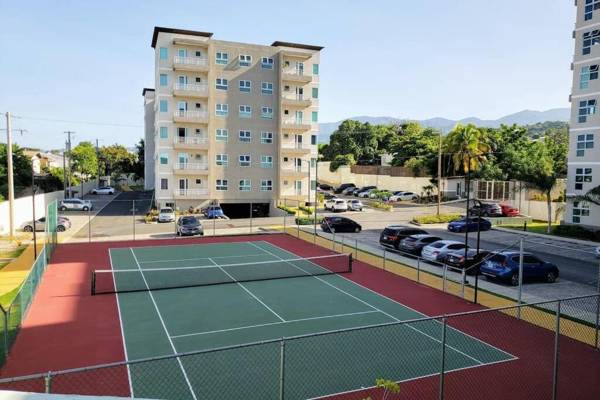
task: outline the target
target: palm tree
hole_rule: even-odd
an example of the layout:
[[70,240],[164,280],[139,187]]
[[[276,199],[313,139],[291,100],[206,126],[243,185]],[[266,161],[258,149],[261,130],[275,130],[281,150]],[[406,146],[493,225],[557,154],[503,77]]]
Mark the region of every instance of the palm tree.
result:
[[465,125],[457,124],[453,130],[448,134],[444,141],[445,152],[451,154],[455,172],[461,172],[467,174],[479,170],[487,160],[487,155],[492,150],[486,133],[472,124]]
[[591,189],[586,193],[582,195],[577,196],[573,197],[574,201],[582,201],[594,204],[600,206],[600,186]]

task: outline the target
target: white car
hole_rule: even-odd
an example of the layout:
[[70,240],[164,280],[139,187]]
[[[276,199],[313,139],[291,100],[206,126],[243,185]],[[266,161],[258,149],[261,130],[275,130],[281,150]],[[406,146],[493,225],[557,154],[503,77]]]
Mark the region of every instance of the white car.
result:
[[95,188],[91,190],[91,194],[98,195],[112,195],[115,193],[115,189],[114,188],[109,186],[107,186],[103,187]]
[[336,197],[332,197],[332,198],[326,200],[324,204],[324,208],[327,210],[333,210],[333,207],[336,201],[341,199]]
[[392,202],[399,201],[413,201],[418,199],[419,197],[416,193],[407,191],[403,191],[401,192],[397,192],[390,196],[389,201],[394,201]]
[[440,240],[433,243],[423,247],[421,256],[425,259],[429,261],[433,261],[442,262],[447,253],[458,250],[464,250],[465,248],[464,243],[452,240]]
[[160,209],[159,213],[158,220],[159,223],[164,222],[174,222],[175,220],[175,213],[173,209],[169,207],[165,207]]
[[58,207],[61,211],[74,210],[88,211],[93,209],[93,205],[90,200],[85,200],[74,198],[70,199],[65,199],[61,201],[59,207]]
[[359,198],[369,198],[371,193],[375,191],[377,189],[369,189],[369,190],[361,192],[358,195]]
[[347,202],[348,208],[348,210],[355,211],[362,211],[363,207],[363,205],[361,201],[357,199],[352,199]]
[[336,199],[332,209],[335,212],[348,211],[348,204],[346,200],[342,199]]

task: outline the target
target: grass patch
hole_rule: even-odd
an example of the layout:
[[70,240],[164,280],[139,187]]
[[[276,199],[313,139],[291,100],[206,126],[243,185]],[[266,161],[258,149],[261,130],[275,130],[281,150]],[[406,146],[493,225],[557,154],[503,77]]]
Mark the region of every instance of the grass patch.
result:
[[[22,254],[23,252],[27,247],[27,245],[20,244],[16,249],[5,251],[0,251],[0,259],[8,259],[12,258],[12,259],[16,258]],[[1,269],[11,262],[9,261],[0,261],[0,269]]]
[[371,207],[384,210],[387,211],[391,211],[393,210],[393,206],[389,204],[384,203],[380,201],[370,203]]
[[7,309],[17,295],[20,289],[21,285],[20,285],[15,288],[9,292],[6,293],[0,296],[0,304],[3,308]]
[[[562,225],[555,223],[552,224],[551,231],[549,234],[547,231],[547,223],[543,221],[536,221],[527,224],[527,232],[531,232],[545,235],[596,241],[600,241],[600,230],[593,230],[575,225]],[[507,228],[516,230],[523,231],[523,225],[513,225],[509,226],[502,226]]]
[[447,223],[453,221],[460,218],[462,216],[459,214],[442,214],[438,215],[432,215],[420,216],[414,217],[412,221],[419,224],[426,224]]

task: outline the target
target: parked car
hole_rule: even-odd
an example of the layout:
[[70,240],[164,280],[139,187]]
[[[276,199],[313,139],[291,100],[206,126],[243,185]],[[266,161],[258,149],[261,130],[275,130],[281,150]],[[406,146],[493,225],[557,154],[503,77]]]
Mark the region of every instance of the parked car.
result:
[[93,209],[93,205],[90,200],[85,200],[73,198],[74,199],[65,199],[60,202],[59,209],[62,211],[87,211]]
[[192,216],[183,216],[178,219],[177,224],[177,236],[198,235],[204,235],[203,227],[200,221],[196,217]]
[[447,264],[452,267],[462,269],[467,269],[466,273],[473,275],[479,271],[479,268],[483,260],[490,255],[490,252],[486,250],[480,250],[478,254],[476,249],[468,249],[466,260],[465,255],[464,249],[462,250],[452,251],[446,254],[444,261]]
[[[57,217],[57,224],[56,229],[58,232],[62,232],[72,227],[70,220],[62,217]],[[35,231],[44,231],[46,226],[46,217],[41,217],[35,221]],[[26,232],[33,232],[34,226],[33,221],[28,221],[21,224],[21,229]]]
[[479,216],[479,215],[487,217],[502,217],[502,209],[498,203],[493,203],[483,202],[479,200],[473,200],[474,204],[469,210],[469,215],[475,216]]
[[505,217],[514,217],[519,215],[520,213],[519,209],[515,207],[511,206],[507,204],[500,204],[501,209],[502,211],[502,215]]
[[222,209],[219,205],[212,205],[207,207],[202,210],[203,213],[207,219],[219,219],[223,218],[226,219],[227,217],[224,213]]
[[377,190],[375,189],[367,189],[369,190],[362,191],[358,193],[357,197],[362,198],[370,198],[370,194],[375,192]]
[[352,193],[355,197],[359,197],[361,193],[368,191],[372,189],[376,189],[376,186],[365,186],[358,189],[357,189]]
[[112,187],[108,186],[104,186],[104,187],[95,188],[91,190],[91,194],[98,195],[112,195],[115,193],[115,189]]
[[340,194],[344,192],[346,190],[351,188],[355,188],[355,184],[351,183],[343,183],[334,190],[335,195],[336,194]]
[[[486,278],[495,279],[507,282],[514,286],[519,285],[519,260],[520,256],[518,251],[506,251],[502,252],[494,253],[480,266],[480,271]],[[555,282],[559,276],[559,269],[555,264],[544,261],[532,254],[528,253],[523,253],[523,280],[532,280],[545,281],[549,283]]]
[[341,193],[341,194],[346,195],[352,195],[354,191],[360,189],[353,186],[349,187],[346,187]]
[[413,201],[418,200],[419,196],[416,193],[408,191],[404,191],[402,192],[397,192],[390,196],[389,201],[397,202],[398,201]]
[[379,243],[383,246],[396,248],[394,249],[399,250],[400,243],[403,239],[412,235],[423,234],[429,234],[426,231],[419,228],[399,225],[392,225],[387,227],[380,233]]
[[440,240],[428,245],[424,246],[422,250],[421,256],[425,259],[432,262],[436,261],[439,262],[443,261],[447,253],[456,250],[460,250],[465,248],[465,245],[461,242],[456,241],[452,240]]
[[174,210],[170,207],[164,207],[159,210],[158,221],[159,223],[166,222],[174,222],[175,220],[175,214]]
[[487,231],[491,229],[491,222],[486,219],[477,217],[463,218],[450,222],[447,227],[448,231],[455,232],[464,232],[467,230],[470,232],[476,232],[479,224],[479,231]]
[[332,211],[337,212],[348,211],[348,204],[346,200],[342,199],[336,199],[332,207]]
[[354,199],[347,201],[348,206],[348,210],[355,211],[362,211],[363,209],[363,205],[361,201],[357,199]]
[[333,205],[334,205],[336,200],[339,200],[339,198],[334,196],[334,197],[331,198],[326,200],[324,204],[325,211],[326,210],[332,210],[333,212]]
[[425,246],[440,240],[443,238],[428,234],[416,234],[407,237],[401,240],[399,246],[399,250],[416,255],[420,255],[422,250]]
[[362,229],[361,225],[352,220],[348,218],[344,217],[334,216],[336,217],[325,217],[322,219],[321,226],[322,230],[326,232],[336,233],[337,232],[360,232]]
[[328,192],[324,192],[323,195],[324,199],[327,200],[334,198],[336,198],[336,196],[335,195]]
[[323,183],[319,183],[318,187],[322,190],[326,191],[330,191],[334,189],[331,185]]

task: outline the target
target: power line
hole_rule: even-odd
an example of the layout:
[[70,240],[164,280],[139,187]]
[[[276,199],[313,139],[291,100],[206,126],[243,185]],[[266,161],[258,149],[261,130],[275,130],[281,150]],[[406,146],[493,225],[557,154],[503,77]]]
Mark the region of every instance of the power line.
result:
[[99,126],[121,127],[130,128],[143,128],[143,126],[141,125],[125,124],[107,123],[91,121],[86,121],[68,120],[47,118],[43,117],[25,116],[14,116],[13,118],[28,120],[34,120],[50,122],[64,123],[79,124]]

